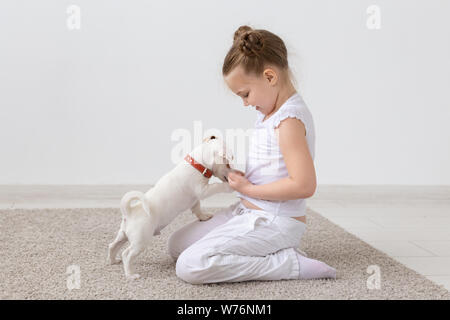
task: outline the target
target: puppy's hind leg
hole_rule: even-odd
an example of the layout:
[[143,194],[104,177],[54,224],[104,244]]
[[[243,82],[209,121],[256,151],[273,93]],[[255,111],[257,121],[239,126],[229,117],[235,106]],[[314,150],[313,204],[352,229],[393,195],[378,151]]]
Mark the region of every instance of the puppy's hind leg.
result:
[[114,264],[120,263],[120,259],[116,259],[117,253],[120,249],[128,240],[128,239],[122,227],[121,227],[115,239],[112,243],[109,244],[108,256],[107,260],[109,264],[113,265]]
[[122,254],[122,258],[124,267],[125,274],[127,278],[128,279],[132,280],[140,278],[140,275],[135,272],[133,264],[137,256],[145,249],[143,246],[132,243],[129,247],[124,250]]
[[[135,272],[134,267],[134,262],[138,255],[143,251],[151,244],[153,236],[158,225],[158,221],[156,221],[154,216],[150,214],[150,219],[144,219],[139,222],[141,223],[134,224],[130,230],[127,229],[127,236],[130,243],[130,246],[124,250],[122,254],[122,258],[124,269],[125,274],[127,278],[132,280],[140,277],[140,275]],[[143,215],[147,216],[146,214]]]

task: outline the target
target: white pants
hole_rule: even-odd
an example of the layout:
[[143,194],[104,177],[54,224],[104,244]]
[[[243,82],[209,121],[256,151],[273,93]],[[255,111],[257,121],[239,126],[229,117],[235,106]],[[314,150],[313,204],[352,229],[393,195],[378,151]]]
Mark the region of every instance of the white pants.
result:
[[299,279],[299,267],[296,250],[306,229],[306,224],[293,218],[276,216],[266,211],[248,209],[239,201],[228,207],[219,211],[210,219],[206,221],[195,221],[175,231],[170,237],[168,243],[168,252],[176,260],[176,272],[177,276],[187,282],[194,284],[225,282],[234,282],[252,280],[266,280]]

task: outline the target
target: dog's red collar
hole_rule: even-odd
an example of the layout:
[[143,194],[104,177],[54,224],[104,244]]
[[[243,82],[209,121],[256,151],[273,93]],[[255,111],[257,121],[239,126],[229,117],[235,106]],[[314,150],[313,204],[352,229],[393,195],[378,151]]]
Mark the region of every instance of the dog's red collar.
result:
[[189,154],[187,154],[184,159],[200,172],[203,173],[201,174],[207,178],[210,178],[212,175],[212,171],[209,169],[205,167],[200,163],[196,162]]

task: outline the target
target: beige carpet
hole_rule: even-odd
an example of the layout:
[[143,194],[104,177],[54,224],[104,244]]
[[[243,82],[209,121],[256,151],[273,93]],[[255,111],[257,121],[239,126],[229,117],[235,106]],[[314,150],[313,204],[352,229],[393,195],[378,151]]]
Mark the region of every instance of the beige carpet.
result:
[[[337,269],[338,280],[305,280],[257,281],[200,285],[191,285],[177,278],[175,274],[175,264],[166,252],[166,244],[169,234],[184,224],[197,218],[186,211],[161,232],[161,236],[155,238],[155,245],[139,256],[136,267],[142,278],[136,281],[127,281],[124,276],[122,265],[106,265],[107,245],[113,240],[120,224],[120,211],[115,208],[97,209],[66,209],[0,210],[0,299],[450,299],[449,291],[390,258],[308,208],[308,228],[301,247],[309,256],[323,261]],[[70,264],[80,266],[80,289],[69,290],[67,286],[67,268]],[[378,265],[381,272],[381,289],[367,289],[367,279],[371,276],[366,272],[369,265]],[[217,208],[206,211],[216,212]]]

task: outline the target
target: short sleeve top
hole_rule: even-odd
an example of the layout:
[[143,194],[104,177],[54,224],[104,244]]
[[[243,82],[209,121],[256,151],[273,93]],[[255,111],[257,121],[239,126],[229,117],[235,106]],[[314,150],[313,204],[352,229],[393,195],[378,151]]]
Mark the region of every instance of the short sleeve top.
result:
[[[265,115],[258,111],[254,129],[250,136],[249,150],[246,161],[245,177],[252,183],[257,185],[270,183],[289,176],[288,172],[279,147],[278,132],[278,127],[281,121],[287,118],[297,118],[304,124],[306,131],[306,138],[308,146],[313,161],[315,157],[315,129],[312,115],[300,94],[296,93],[286,100],[278,110],[267,119],[263,121]],[[238,192],[238,197],[245,199],[259,207],[265,211],[270,212],[276,215],[294,217],[305,215],[306,207],[306,199],[299,199],[279,201],[258,199],[249,197]]]

